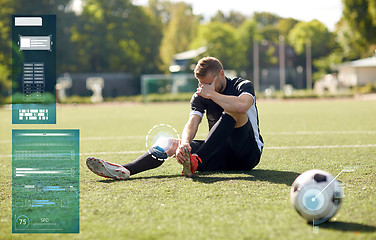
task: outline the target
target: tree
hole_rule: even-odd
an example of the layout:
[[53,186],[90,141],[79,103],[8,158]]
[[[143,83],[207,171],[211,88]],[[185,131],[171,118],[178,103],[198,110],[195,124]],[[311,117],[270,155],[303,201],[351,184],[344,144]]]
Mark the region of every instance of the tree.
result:
[[260,40],[260,37],[257,32],[257,23],[253,20],[247,20],[238,28],[237,33],[237,40],[239,47],[238,58],[237,60],[238,66],[237,66],[239,70],[245,70],[248,75],[250,75],[253,70],[253,47],[254,39],[256,39]]
[[374,0],[343,0],[343,15],[344,19],[348,24],[351,29],[358,32],[363,36],[364,36],[366,40],[370,42],[372,41],[376,41],[376,33],[375,29],[376,25],[376,4]]
[[11,45],[12,47],[11,38],[11,16],[14,12],[14,8],[15,2],[11,0],[0,0],[0,103],[2,100],[2,94],[6,94],[11,87],[11,62],[12,64],[11,57]]
[[283,18],[279,20],[277,24],[277,28],[279,32],[280,35],[284,36],[286,40],[288,40],[287,37],[289,34],[289,33],[299,21],[295,19],[291,18]]
[[256,12],[252,18],[258,23],[258,29],[259,43],[261,43],[259,46],[259,62],[260,66],[264,66],[264,67],[276,64],[278,61],[277,54],[276,50],[279,43],[279,38],[280,32],[278,28],[278,24],[281,19],[278,15],[267,12]]
[[183,2],[179,2],[171,6],[171,19],[168,24],[164,32],[162,42],[160,48],[160,54],[163,64],[163,69],[167,70],[175,54],[181,52],[189,50],[190,45],[195,36],[197,32],[197,28],[199,24],[200,17],[194,15],[191,6]]
[[217,22],[228,23],[232,26],[236,28],[238,28],[247,18],[246,16],[239,12],[231,10],[228,15],[225,15],[222,11],[218,10],[217,14],[211,18],[211,22]]
[[85,5],[80,18],[80,22],[72,28],[72,41],[75,45],[75,50],[78,54],[78,62],[76,70],[82,72],[86,71],[91,72],[118,72],[116,71],[130,72],[137,74],[156,71],[156,66],[155,62],[158,62],[158,47],[160,43],[161,35],[161,30],[152,17],[141,7],[133,5],[130,0],[114,1],[88,0]]
[[376,40],[376,2],[373,0],[343,0],[343,15],[340,21],[337,25],[337,31],[338,39],[337,39],[343,50],[343,56],[349,60],[356,59],[360,57],[366,57],[372,55],[374,51]]
[[237,60],[239,52],[238,43],[236,37],[234,37],[236,32],[235,28],[226,23],[212,22],[207,24],[200,26],[197,37],[192,44],[192,48],[197,48],[203,46],[207,46],[208,49],[207,52],[208,55],[214,56],[220,59],[226,69],[236,69],[238,66],[238,62]]
[[276,25],[280,19],[281,18],[277,15],[272,13],[266,12],[255,12],[253,18],[259,25],[260,28],[262,28],[268,25]]
[[369,44],[362,34],[358,31],[354,31],[349,25],[347,21],[346,22],[343,17],[337,24],[336,39],[340,46],[342,50],[340,54],[345,59],[349,60],[353,60],[357,59],[361,57],[365,57],[369,54],[368,52]]
[[260,29],[259,30],[259,34],[265,39],[272,42],[272,43],[277,44],[278,44],[279,40],[279,36],[280,34],[278,28],[274,25],[267,25]]
[[311,40],[312,52],[312,58],[317,58],[325,56],[330,52],[329,45],[328,45],[331,41],[331,35],[326,26],[317,20],[315,20],[308,22],[298,22],[290,32],[288,38],[289,42],[298,54],[302,54],[305,52],[307,40]]
[[172,16],[174,12],[173,10],[176,4],[169,1],[161,0],[149,0],[148,3],[148,8],[152,15],[156,17],[155,18],[162,22],[165,28],[168,25],[172,18]]

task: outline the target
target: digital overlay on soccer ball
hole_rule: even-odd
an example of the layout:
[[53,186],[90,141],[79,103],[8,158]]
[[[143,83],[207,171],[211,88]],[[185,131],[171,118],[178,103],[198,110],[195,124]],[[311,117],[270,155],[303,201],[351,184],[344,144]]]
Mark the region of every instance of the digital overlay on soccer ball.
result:
[[342,183],[337,180],[338,176],[344,172],[354,172],[356,168],[345,167],[334,177],[330,173],[317,169],[306,171],[297,177],[291,186],[290,195],[291,202],[299,215],[314,226],[314,233],[317,233],[318,229],[318,225],[328,221],[339,211],[344,197],[344,193]]

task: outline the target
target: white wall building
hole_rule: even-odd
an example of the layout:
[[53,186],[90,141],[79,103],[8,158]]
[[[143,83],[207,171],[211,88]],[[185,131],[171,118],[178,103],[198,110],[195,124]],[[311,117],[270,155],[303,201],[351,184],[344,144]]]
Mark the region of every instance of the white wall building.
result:
[[360,59],[355,61],[349,62],[344,63],[338,66],[338,80],[342,85],[347,87],[356,86],[362,86],[367,84],[376,82],[376,55],[370,58]]

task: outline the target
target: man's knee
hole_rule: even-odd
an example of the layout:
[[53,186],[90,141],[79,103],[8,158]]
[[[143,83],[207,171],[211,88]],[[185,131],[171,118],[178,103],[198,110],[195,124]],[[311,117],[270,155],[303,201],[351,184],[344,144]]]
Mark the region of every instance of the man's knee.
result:
[[181,142],[181,140],[179,139],[174,138],[170,138],[169,141],[168,148],[167,146],[166,153],[168,157],[169,157],[173,156],[176,152],[177,149]]
[[236,121],[235,128],[238,128],[246,124],[248,120],[248,115],[245,113],[228,112],[224,111],[226,112],[224,113],[229,115]]

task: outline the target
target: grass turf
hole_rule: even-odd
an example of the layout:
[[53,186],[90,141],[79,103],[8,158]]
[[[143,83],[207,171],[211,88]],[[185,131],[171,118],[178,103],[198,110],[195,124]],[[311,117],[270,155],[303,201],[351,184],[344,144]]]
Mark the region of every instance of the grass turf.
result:
[[[130,162],[140,154],[123,152],[145,150],[145,136],[150,128],[159,123],[171,124],[180,134],[189,114],[189,103],[147,104],[68,105],[58,107],[57,125],[11,125],[11,111],[0,109],[0,192],[0,239],[224,239],[376,239],[376,233],[376,165],[376,103],[371,101],[339,100],[316,100],[312,101],[263,101],[258,103],[261,131],[266,144],[260,164],[253,171],[223,173],[217,172],[199,173],[192,179],[181,177],[181,166],[173,159],[168,160],[159,168],[133,176],[129,181],[114,181],[101,178],[93,174],[86,168],[85,159],[91,155],[119,163]],[[57,128],[80,129],[80,172],[80,234],[11,234],[11,128]],[[290,204],[289,193],[291,184],[300,173],[313,168],[325,170],[337,175],[345,167],[355,168],[354,173],[343,173],[338,177],[344,184],[345,199],[341,208],[333,220],[314,229],[298,215]],[[197,137],[203,139],[207,131],[207,124],[204,119]],[[311,148],[296,148],[307,146]]]

